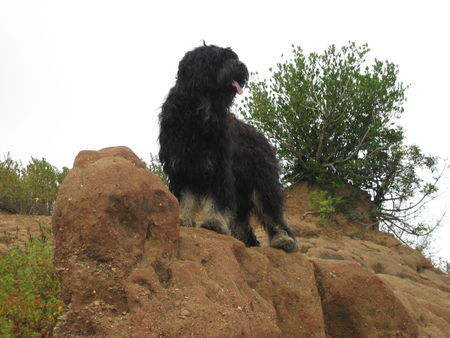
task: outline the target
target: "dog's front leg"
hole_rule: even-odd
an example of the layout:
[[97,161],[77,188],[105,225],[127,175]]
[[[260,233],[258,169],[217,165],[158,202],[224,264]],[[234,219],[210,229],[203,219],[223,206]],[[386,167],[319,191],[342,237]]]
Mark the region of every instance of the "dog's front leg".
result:
[[203,209],[204,221],[201,227],[217,232],[217,233],[229,235],[230,233],[230,227],[231,211],[226,210],[226,208],[220,206],[215,199],[211,196],[205,196],[203,202]]
[[188,227],[195,227],[196,225],[195,218],[200,208],[201,203],[200,198],[188,190],[184,190],[181,194],[180,203],[180,225]]

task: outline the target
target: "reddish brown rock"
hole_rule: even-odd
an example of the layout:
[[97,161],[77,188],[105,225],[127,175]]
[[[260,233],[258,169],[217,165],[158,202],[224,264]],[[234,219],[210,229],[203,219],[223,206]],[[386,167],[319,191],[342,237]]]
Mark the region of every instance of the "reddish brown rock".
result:
[[391,288],[374,274],[356,263],[334,260],[322,260],[318,259],[313,261],[316,267],[316,276],[322,300],[322,306],[325,319],[327,335],[331,337],[418,337],[418,328],[416,323],[410,316],[405,307],[395,295]]
[[290,254],[268,247],[262,230],[257,228],[259,239],[267,247],[247,248],[234,238],[198,228],[178,228],[178,203],[162,184],[128,148],[119,147],[79,153],[75,165],[60,188],[53,223],[55,242],[55,262],[61,277],[64,300],[69,306],[54,332],[57,337],[299,337],[448,337],[450,330],[449,278],[432,267],[420,253],[402,245],[390,235],[374,231],[362,233],[341,214],[336,224],[322,225],[308,212],[309,184],[295,186],[287,199],[287,217],[299,237],[302,252]]
[[384,274],[379,276],[394,292],[397,297],[405,306],[410,315],[418,325],[419,333],[419,337],[450,337],[450,319],[449,292],[437,288],[431,284],[427,285],[417,283],[409,279]]
[[[140,263],[140,268],[133,271],[128,291],[130,306],[130,320],[137,335],[176,337],[176,336],[215,337],[325,337],[324,324],[320,304],[319,294],[315,285],[313,266],[301,254],[289,254],[270,248],[247,248],[238,240],[203,229],[181,228],[178,257],[167,264],[159,263],[153,265],[154,272],[145,267],[144,260]],[[140,327],[139,332],[136,326],[136,322]]]
[[242,243],[228,236],[220,235],[207,230],[182,228],[180,235],[180,244],[177,258],[166,265],[155,266],[155,274],[145,274],[145,267],[134,276],[135,283],[130,286],[129,294],[131,305],[130,310],[132,323],[142,323],[142,329],[138,335],[154,337],[162,336],[167,337],[186,336],[205,337],[259,337],[267,335],[271,337],[281,337],[281,331],[277,325],[277,314],[271,302],[250,287],[246,280],[237,257],[246,249]]
[[95,152],[81,152],[76,159],[74,168],[69,174],[60,189],[53,221],[55,240],[55,262],[61,277],[64,301],[68,304],[68,309],[55,330],[55,335],[67,337],[86,336],[154,337],[165,336],[230,337],[295,336],[324,337],[324,324],[317,290],[312,266],[303,255],[286,253],[270,248],[247,249],[240,241],[202,229],[183,228],[179,236],[177,203],[175,199],[145,167],[130,150],[123,148],[110,148]]
[[129,312],[129,303],[127,295],[127,278],[133,280],[134,272],[146,253],[152,251],[159,260],[167,260],[175,254],[179,233],[178,224],[178,202],[157,177],[153,175],[130,149],[123,147],[103,149],[97,152],[83,151],[77,157],[73,168],[69,173],[60,188],[52,221],[55,240],[55,264],[62,282],[62,294],[64,302],[69,305],[69,310],[56,333],[63,335],[74,333],[81,334],[91,334],[108,331],[110,316]]

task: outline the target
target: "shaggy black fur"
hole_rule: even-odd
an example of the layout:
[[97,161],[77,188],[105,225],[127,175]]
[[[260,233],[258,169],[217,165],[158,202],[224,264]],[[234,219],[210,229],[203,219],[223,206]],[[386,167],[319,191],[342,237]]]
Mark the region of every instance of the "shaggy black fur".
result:
[[254,211],[261,221],[269,237],[271,246],[290,252],[298,249],[295,237],[285,220],[283,214],[283,193],[279,181],[278,164],[273,150],[266,138],[253,127],[237,119],[230,111],[230,107],[236,94],[241,92],[248,79],[247,68],[230,48],[222,48],[212,45],[199,47],[187,53],[180,62],[175,86],[170,91],[160,113],[160,158],[164,170],[170,181],[170,189],[180,201],[180,223],[185,226],[195,226],[195,214],[202,209],[205,213],[203,227],[225,234],[231,234],[249,246],[255,246],[259,244],[249,223],[250,214]]

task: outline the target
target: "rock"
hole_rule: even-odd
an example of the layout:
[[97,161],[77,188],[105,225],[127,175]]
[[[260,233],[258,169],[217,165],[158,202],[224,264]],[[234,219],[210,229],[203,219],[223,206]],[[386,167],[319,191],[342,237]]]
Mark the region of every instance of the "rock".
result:
[[293,188],[287,199],[287,216],[301,243],[301,252],[289,254],[269,247],[261,229],[255,228],[263,247],[247,248],[239,240],[204,229],[178,227],[178,203],[167,189],[128,148],[119,147],[79,153],[73,168],[60,188],[53,220],[55,243],[55,263],[61,277],[63,298],[68,308],[53,332],[56,337],[277,337],[448,337],[450,330],[450,278],[432,267],[420,253],[402,245],[390,235],[370,230],[361,237],[348,235],[349,229],[354,233],[354,225],[348,224],[341,214],[338,223],[324,227],[311,215],[303,216],[308,210],[309,186],[304,184]]
[[[178,255],[167,268],[170,272],[170,280],[161,291],[148,297],[142,296],[134,300],[143,311],[143,315],[152,323],[151,329],[146,333],[151,336],[164,336],[171,337],[178,336],[215,337],[222,336],[233,337],[237,336],[256,337],[267,335],[274,337],[281,337],[281,331],[277,325],[277,314],[271,303],[271,299],[267,300],[247,283],[246,274],[240,262],[247,259],[251,260],[251,256],[241,257],[247,250],[241,242],[229,236],[198,228],[181,228]],[[260,270],[267,265],[267,260],[257,260],[248,262]],[[261,255],[256,254],[257,258],[261,259]],[[268,290],[270,296],[272,291]]]
[[397,297],[405,306],[410,316],[418,325],[419,337],[450,337],[449,323],[450,319],[449,293],[431,286],[416,283],[410,280],[399,277],[384,274],[379,276],[394,292]]
[[[60,187],[52,220],[55,243],[55,265],[61,278],[63,301],[70,306],[63,320],[55,331],[55,335],[83,334],[106,333],[111,332],[109,320],[118,313],[128,312],[130,308],[128,293],[133,290],[132,283],[150,281],[155,273],[151,265],[148,271],[139,267],[146,253],[153,252],[158,261],[163,262],[173,256],[178,243],[179,231],[178,226],[178,202],[156,176],[151,173],[132,151],[124,147],[102,149],[98,151],[82,151],[76,158],[74,166]],[[108,306],[97,312],[99,301]]]
[[142,321],[146,321],[148,330],[140,333],[155,336],[238,337],[280,337],[284,336],[299,337],[303,336],[316,337],[324,337],[324,324],[320,306],[320,299],[315,283],[313,267],[301,254],[289,254],[270,248],[247,248],[239,241],[229,236],[222,235],[203,229],[181,228],[178,256],[165,268],[169,270],[170,280],[155,286],[157,277],[150,283],[140,282],[133,293],[129,293],[133,307],[129,310],[140,312]]
[[391,288],[374,274],[354,262],[350,262],[316,259],[314,263],[316,270],[316,276],[321,296],[327,335],[331,337],[418,337],[418,328],[416,323],[411,317],[404,306],[395,295]]
[[180,316],[182,316],[187,317],[191,315],[190,311],[189,311],[186,309],[182,309],[180,312]]

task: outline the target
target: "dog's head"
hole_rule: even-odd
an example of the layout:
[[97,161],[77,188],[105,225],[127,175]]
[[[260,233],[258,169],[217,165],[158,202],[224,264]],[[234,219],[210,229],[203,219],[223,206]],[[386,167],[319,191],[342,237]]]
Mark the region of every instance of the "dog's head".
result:
[[223,48],[212,45],[206,45],[194,49],[194,50],[187,52],[179,64],[177,79],[177,83],[182,86],[190,95],[198,97],[227,97],[231,103],[236,94],[242,94],[243,88],[248,80],[249,75],[245,64],[240,61],[236,53],[229,48]]

